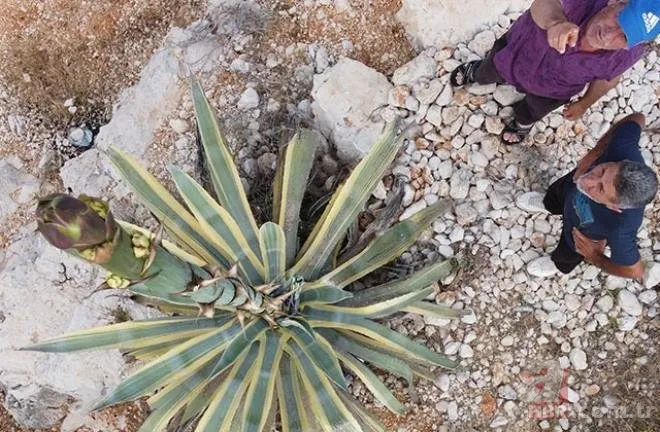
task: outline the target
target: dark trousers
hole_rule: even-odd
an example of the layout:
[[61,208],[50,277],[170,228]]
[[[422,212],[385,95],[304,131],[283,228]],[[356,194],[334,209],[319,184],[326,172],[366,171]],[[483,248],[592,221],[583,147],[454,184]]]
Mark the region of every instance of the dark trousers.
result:
[[[516,120],[523,125],[530,125],[541,119],[557,108],[567,103],[569,100],[559,100],[530,94],[526,94],[524,98],[513,105]],[[494,62],[494,57],[496,53],[506,46],[506,34],[497,40],[488,55],[475,72],[475,79],[478,84],[489,84],[493,83],[504,84],[505,82],[496,69]]]
[[[565,233],[563,228],[560,240],[556,248],[551,254],[551,258],[555,265],[562,273],[567,274],[574,270],[585,258],[569,246],[565,239]],[[562,215],[564,208],[564,190],[566,186],[572,182],[574,171],[572,171],[551,184],[547,191],[543,201],[545,207],[551,214],[558,215]]]

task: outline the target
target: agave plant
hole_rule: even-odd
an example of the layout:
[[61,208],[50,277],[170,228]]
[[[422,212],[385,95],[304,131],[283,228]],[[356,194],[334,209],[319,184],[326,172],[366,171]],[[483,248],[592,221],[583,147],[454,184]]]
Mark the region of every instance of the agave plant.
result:
[[162,229],[155,233],[114,219],[105,202],[84,196],[51,195],[40,200],[37,212],[40,231],[53,245],[108,269],[107,286],[128,289],[139,302],[159,307],[172,316],[144,321],[129,321],[49,339],[27,349],[50,352],[116,348],[147,363],[102,399],[95,410],[147,396],[151,412],[140,430],[145,432],[173,430],[180,426],[194,426],[194,431],[263,431],[278,423],[283,431],[385,431],[384,427],[349,394],[343,371],[350,371],[390,410],[401,415],[406,409],[375,374],[371,366],[402,378],[411,384],[415,376],[432,378],[431,367],[455,368],[455,362],[392,330],[379,320],[400,311],[457,319],[461,312],[424,300],[434,292],[434,283],[452,272],[453,261],[434,263],[404,278],[355,291],[353,283],[398,257],[449,207],[447,202],[437,203],[380,232],[363,249],[337,260],[342,244],[378,181],[382,178],[402,144],[392,124],[336,192],[305,242],[299,241],[299,216],[306,183],[314,163],[315,149],[309,131],[301,131],[283,148],[274,186],[274,221],[258,226],[252,214],[236,168],[212,110],[198,82],[193,79],[192,92],[201,140],[216,199],[187,174],[173,166],[169,169],[184,206],[130,156],[112,147],[108,156],[124,180],[163,226],[173,241],[162,240]]

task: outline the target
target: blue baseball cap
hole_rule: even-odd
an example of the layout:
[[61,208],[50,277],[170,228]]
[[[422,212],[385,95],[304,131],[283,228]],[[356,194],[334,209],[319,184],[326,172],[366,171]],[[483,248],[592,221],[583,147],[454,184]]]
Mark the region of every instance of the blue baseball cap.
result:
[[630,48],[642,42],[654,40],[660,33],[660,0],[630,0],[625,6],[618,16],[618,21],[627,38],[628,46]]

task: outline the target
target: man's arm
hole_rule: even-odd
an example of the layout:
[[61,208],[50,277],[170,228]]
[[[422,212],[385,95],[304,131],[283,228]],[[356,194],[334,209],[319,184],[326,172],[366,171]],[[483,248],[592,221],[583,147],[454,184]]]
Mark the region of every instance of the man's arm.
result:
[[584,96],[576,101],[567,105],[564,111],[564,114],[567,119],[575,121],[581,118],[589,107],[591,106],[610,90],[616,86],[620,79],[620,75],[611,80],[595,80],[590,83]]
[[588,171],[593,164],[604,152],[611,139],[613,133],[620,124],[628,121],[632,121],[640,125],[642,129],[645,125],[645,116],[640,113],[633,113],[623,118],[610,127],[608,131],[600,138],[595,146],[578,162],[573,178],[575,180]]
[[643,280],[645,269],[640,259],[635,264],[628,266],[617,264],[603,254],[605,244],[605,240],[591,240],[583,234],[576,228],[573,228],[573,238],[575,245],[576,251],[583,256],[590,263],[604,271],[610,274],[621,277],[639,280]]
[[570,22],[565,14],[560,0],[534,0],[530,9],[530,11],[533,21],[542,29],[547,31],[548,45],[563,54],[567,45],[574,47],[578,41],[579,27],[575,24]]
[[560,0],[535,0],[530,7],[530,12],[533,20],[542,29],[547,30],[554,25],[568,21],[568,20],[564,13],[562,5]]

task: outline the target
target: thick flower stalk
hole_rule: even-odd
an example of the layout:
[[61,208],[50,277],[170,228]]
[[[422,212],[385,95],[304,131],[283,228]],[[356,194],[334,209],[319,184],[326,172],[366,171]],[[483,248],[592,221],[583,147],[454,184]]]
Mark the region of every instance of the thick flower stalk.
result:
[[159,297],[166,293],[174,302],[185,306],[197,304],[202,315],[213,318],[216,307],[230,306],[235,307],[242,321],[251,316],[261,316],[273,326],[279,325],[275,319],[285,317],[296,309],[294,301],[297,290],[287,289],[295,280],[252,287],[238,275],[237,265],[226,271],[220,269],[204,268],[185,261],[160,246],[162,236],[158,234],[152,239],[150,233],[138,230],[129,233],[115,221],[106,202],[84,195],[77,198],[64,194],[54,194],[43,198],[39,202],[36,212],[39,230],[52,245],[105,268],[108,272],[105,282],[108,288],[130,288],[133,292],[146,297]]
[[111,288],[124,288],[130,285],[141,283],[144,287],[157,286],[166,280],[173,284],[171,290],[185,291],[189,283],[193,280],[192,271],[189,265],[171,254],[158,245],[159,241],[152,241],[148,235],[140,231],[130,233],[120,226],[114,218],[107,203],[101,200],[84,195],[78,198],[59,193],[50,195],[39,200],[36,214],[39,230],[52,245],[88,261],[99,265],[107,270],[106,284]]

